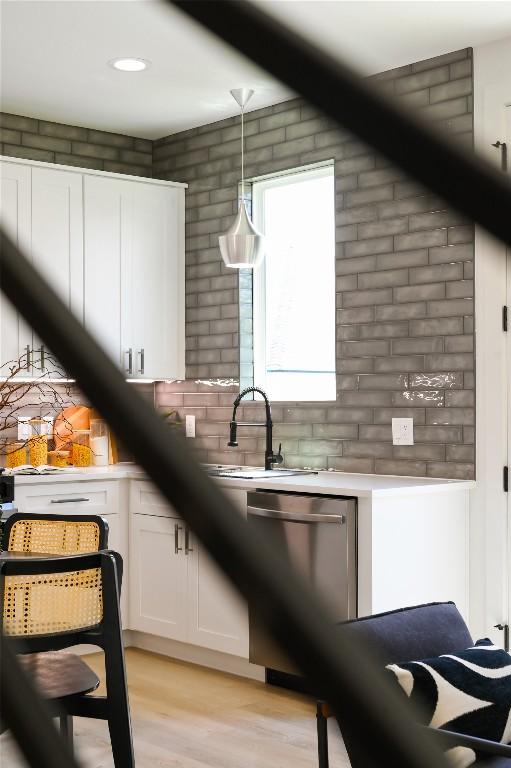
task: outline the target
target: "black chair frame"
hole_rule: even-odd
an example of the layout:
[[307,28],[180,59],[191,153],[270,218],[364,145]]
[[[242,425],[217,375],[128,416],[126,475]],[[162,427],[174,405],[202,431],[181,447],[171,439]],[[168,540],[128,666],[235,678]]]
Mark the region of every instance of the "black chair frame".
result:
[[[369,643],[375,655],[384,665],[409,661],[454,652],[474,645],[468,629],[453,602],[433,603],[387,612],[349,621],[338,625],[338,631],[350,634],[353,641],[359,636]],[[487,740],[464,735],[445,730],[417,726],[433,734],[443,750],[455,747],[468,747],[476,752],[478,759],[474,766],[489,768],[511,768],[511,746]],[[329,768],[328,729],[328,720],[333,714],[327,702],[318,699],[316,713],[318,757],[318,768]],[[365,759],[357,743],[343,724],[338,724],[353,768],[365,768]],[[400,637],[391,638],[385,625],[396,619],[403,633]],[[416,631],[423,624],[431,629],[431,635],[416,636]],[[417,628],[410,627],[418,619]]]
[[[112,550],[78,555],[37,557],[0,560],[0,606],[4,606],[5,576],[33,576],[86,570],[99,568],[101,572],[103,611],[102,621],[96,626],[49,635],[15,636],[4,635],[4,642],[13,641],[14,651],[24,653],[36,653],[51,650],[60,650],[78,644],[94,644],[104,651],[107,695],[103,696],[79,695],[65,699],[67,721],[61,724],[68,740],[72,742],[72,717],[77,716],[108,720],[109,729],[115,768],[135,768],[132,738],[119,601],[122,576],[122,557]],[[3,627],[3,609],[0,614]]]

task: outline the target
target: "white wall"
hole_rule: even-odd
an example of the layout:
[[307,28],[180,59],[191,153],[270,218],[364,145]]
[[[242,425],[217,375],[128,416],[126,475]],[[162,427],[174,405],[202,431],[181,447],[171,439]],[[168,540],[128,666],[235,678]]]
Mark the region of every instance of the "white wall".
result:
[[[496,623],[509,621],[508,578],[508,551],[507,495],[503,491],[502,476],[503,468],[507,463],[507,400],[508,382],[507,367],[509,336],[502,332],[502,307],[511,302],[507,294],[506,249],[483,230],[477,227],[475,252],[476,378],[476,472],[477,486],[471,502],[471,576],[470,583],[471,605],[470,617],[471,629],[475,636],[492,635],[499,642],[503,642],[502,633],[491,629]],[[510,142],[511,136],[506,137],[505,109],[511,102],[511,38],[474,48],[474,130],[476,151],[495,164],[500,165],[500,152],[490,145],[497,140]]]

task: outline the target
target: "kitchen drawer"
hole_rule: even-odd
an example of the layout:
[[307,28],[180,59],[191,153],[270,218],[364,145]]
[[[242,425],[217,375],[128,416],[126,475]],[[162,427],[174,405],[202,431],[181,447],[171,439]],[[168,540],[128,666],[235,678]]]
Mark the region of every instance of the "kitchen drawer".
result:
[[19,486],[15,486],[15,505],[20,512],[35,513],[74,514],[89,514],[106,515],[119,513],[119,492],[118,481],[107,481],[59,482],[54,483],[48,482]]
[[141,514],[161,517],[178,516],[175,511],[154,486],[150,481],[132,481],[130,485],[130,496],[129,505],[131,514]]
[[[165,517],[178,517],[177,513],[174,509],[163,497],[150,481],[132,481],[130,489],[130,511],[135,514],[141,514]],[[231,501],[244,517],[246,517],[247,511],[247,492],[243,490],[229,488],[220,486],[222,491]]]

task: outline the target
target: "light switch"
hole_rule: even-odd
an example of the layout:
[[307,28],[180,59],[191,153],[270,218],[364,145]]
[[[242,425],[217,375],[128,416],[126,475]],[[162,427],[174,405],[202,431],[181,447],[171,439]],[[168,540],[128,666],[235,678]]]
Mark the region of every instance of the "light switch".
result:
[[392,418],[392,429],[393,445],[414,445],[413,430],[413,418]]
[[186,415],[185,422],[185,433],[187,438],[195,438],[196,434],[195,425],[195,415]]

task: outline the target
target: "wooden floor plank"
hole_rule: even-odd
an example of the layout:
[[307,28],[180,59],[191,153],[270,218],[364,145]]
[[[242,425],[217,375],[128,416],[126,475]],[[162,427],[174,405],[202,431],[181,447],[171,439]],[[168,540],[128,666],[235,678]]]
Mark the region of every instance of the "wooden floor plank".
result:
[[[177,661],[136,649],[128,649],[126,654],[137,768],[269,768],[316,768],[317,762],[314,702],[304,696],[249,680]],[[75,744],[84,768],[113,768],[107,726],[105,722],[76,718],[75,723]],[[0,764],[2,768],[22,768],[24,764],[8,733],[0,737]],[[349,764],[334,721],[330,725],[331,768],[348,768]],[[101,653],[84,657],[102,680],[104,675]]]

